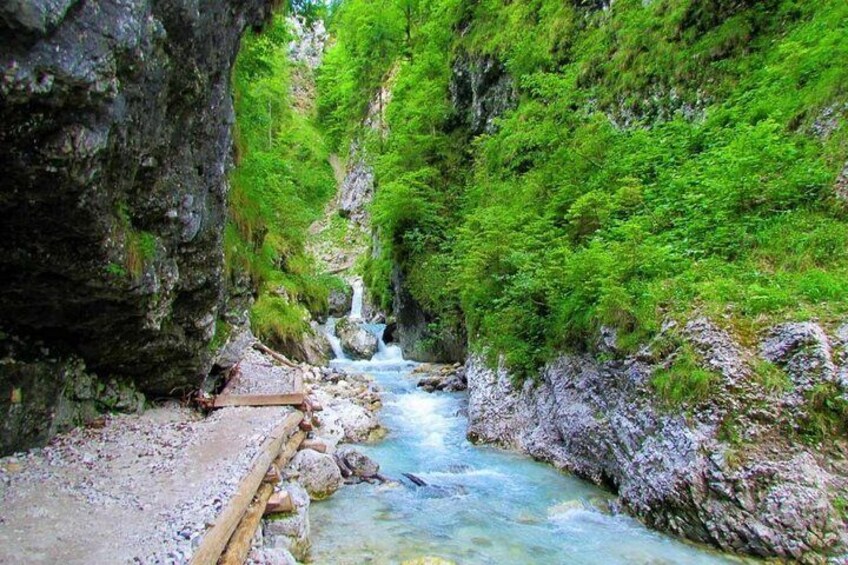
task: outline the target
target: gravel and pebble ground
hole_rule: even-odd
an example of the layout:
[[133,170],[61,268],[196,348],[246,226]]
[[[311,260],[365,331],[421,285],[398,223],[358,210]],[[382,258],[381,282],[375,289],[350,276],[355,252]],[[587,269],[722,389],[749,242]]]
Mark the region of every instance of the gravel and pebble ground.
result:
[[[284,407],[224,408],[206,416],[171,402],[136,415],[107,416],[91,425],[56,437],[48,446],[0,459],[0,563],[124,563],[157,564],[188,562],[203,534],[235,492],[268,435],[292,409]],[[333,447],[336,442],[362,439],[380,429],[376,413],[380,409],[379,392],[370,377],[343,374],[331,369],[306,366],[284,367],[265,354],[248,347],[239,366],[238,378],[228,391],[239,394],[285,393],[293,390],[295,376],[300,375],[308,391],[325,406],[318,418],[325,423],[315,433]]]

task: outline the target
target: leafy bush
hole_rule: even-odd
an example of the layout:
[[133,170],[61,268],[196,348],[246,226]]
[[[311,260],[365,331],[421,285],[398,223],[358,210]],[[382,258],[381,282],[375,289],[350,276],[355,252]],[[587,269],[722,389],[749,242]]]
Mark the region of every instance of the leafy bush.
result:
[[271,340],[293,338],[307,329],[308,312],[316,313],[326,309],[329,289],[334,283],[334,278],[321,274],[304,247],[309,225],[320,216],[324,205],[334,192],[335,182],[322,135],[314,124],[314,116],[294,109],[291,91],[293,69],[287,54],[290,35],[284,18],[278,14],[262,33],[244,37],[233,76],[237,122],[236,127],[237,166],[231,174],[230,214],[224,237],[227,271],[233,278],[238,273],[248,273],[258,298],[251,312],[252,329],[261,337]]
[[[525,2],[438,0],[415,7],[412,40],[405,40],[402,2],[383,0],[380,11],[364,0],[346,0],[333,24],[339,36],[320,79],[322,125],[343,146],[366,114],[365,104],[394,64],[397,69],[392,101],[387,109],[389,138],[370,142],[378,187],[373,209],[383,256],[370,260],[367,278],[385,299],[392,263],[405,271],[413,296],[439,318],[466,325],[473,346],[486,350],[522,375],[534,375],[538,366],[564,347],[592,347],[599,325],[618,327],[622,343],[637,345],[656,332],[664,319],[704,313],[751,332],[774,322],[815,316],[823,321],[836,320],[848,313],[848,210],[833,196],[832,183],[848,158],[848,121],[839,119],[827,134],[820,134],[822,109],[842,108],[848,99],[848,28],[848,5],[840,1],[699,2],[695,0],[618,1],[608,10],[594,12],[564,1],[536,0]],[[502,60],[519,88],[518,106],[498,118],[496,130],[473,138],[451,107],[451,64],[460,51]],[[671,400],[708,391],[711,377],[690,367],[662,375],[658,387]]]

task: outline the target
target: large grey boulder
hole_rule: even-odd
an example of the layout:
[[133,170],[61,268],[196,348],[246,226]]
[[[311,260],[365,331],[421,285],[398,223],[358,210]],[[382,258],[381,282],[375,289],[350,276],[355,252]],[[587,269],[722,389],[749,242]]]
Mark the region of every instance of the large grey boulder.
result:
[[292,470],[299,475],[297,480],[306,490],[312,500],[320,500],[328,497],[337,491],[343,484],[341,473],[332,456],[309,449],[304,449],[296,454],[291,463]]
[[343,318],[336,323],[336,333],[341,342],[344,352],[354,359],[369,359],[377,352],[378,346],[378,341],[376,336],[365,328],[362,324]]
[[588,354],[565,354],[542,370],[540,382],[527,381],[517,389],[505,369],[491,370],[475,357],[467,365],[469,392],[469,438],[518,449],[599,484],[616,488],[624,507],[654,527],[726,550],[811,563],[823,562],[823,556],[844,553],[848,544],[848,530],[838,493],[848,490],[848,469],[839,453],[839,439],[812,446],[799,435],[811,409],[804,392],[826,382],[846,393],[839,376],[844,373],[844,357],[833,352],[842,340],[833,340],[816,324],[795,324],[774,328],[762,343],[758,351],[787,373],[789,388],[764,385],[755,368],[761,365],[756,351],[748,350],[706,319],[698,319],[675,331],[701,356],[703,365],[718,376],[708,399],[676,407],[660,400],[651,384],[652,374],[669,359],[649,354],[650,346],[635,356],[601,360]]

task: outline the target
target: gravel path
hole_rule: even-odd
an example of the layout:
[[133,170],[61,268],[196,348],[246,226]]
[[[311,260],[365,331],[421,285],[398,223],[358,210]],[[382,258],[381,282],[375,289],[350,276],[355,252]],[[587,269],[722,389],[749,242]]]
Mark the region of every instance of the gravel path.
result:
[[[0,563],[112,564],[117,563],[187,563],[206,529],[232,497],[266,437],[292,409],[283,407],[231,408],[216,411],[207,418],[174,404],[145,411],[142,415],[106,417],[101,426],[77,429],[54,439],[47,447],[0,460]],[[292,387],[288,371],[274,371],[270,359],[249,349],[247,363],[243,363],[241,393],[287,392]]]

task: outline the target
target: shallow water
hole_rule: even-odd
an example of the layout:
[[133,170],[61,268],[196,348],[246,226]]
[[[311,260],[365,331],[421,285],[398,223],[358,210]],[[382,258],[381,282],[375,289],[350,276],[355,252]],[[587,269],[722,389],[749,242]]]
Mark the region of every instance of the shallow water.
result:
[[[381,464],[381,473],[402,482],[396,486],[363,484],[345,487],[328,500],[312,505],[312,564],[389,564],[424,556],[436,556],[463,564],[692,564],[737,563],[741,561],[696,547],[650,530],[628,516],[612,516],[604,511],[609,495],[590,484],[523,457],[494,448],[475,446],[466,440],[465,394],[423,392],[415,388],[416,376],[409,375],[414,365],[403,361],[396,346],[382,347],[372,362],[336,360],[333,365],[346,370],[371,373],[385,390],[382,422],[391,431],[385,441],[359,448]],[[411,472],[429,485],[417,488],[401,474]]]

